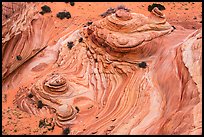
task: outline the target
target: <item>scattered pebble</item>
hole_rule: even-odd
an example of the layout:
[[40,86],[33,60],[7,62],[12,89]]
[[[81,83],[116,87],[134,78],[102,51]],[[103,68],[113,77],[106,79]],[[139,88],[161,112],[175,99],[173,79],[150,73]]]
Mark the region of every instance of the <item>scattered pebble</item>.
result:
[[175,28],[177,27],[173,26],[172,25],[173,29],[177,29]]
[[95,131],[93,132],[91,133],[94,134],[95,134],[99,131]]
[[75,108],[77,111],[77,113],[80,111],[78,107],[76,105]]

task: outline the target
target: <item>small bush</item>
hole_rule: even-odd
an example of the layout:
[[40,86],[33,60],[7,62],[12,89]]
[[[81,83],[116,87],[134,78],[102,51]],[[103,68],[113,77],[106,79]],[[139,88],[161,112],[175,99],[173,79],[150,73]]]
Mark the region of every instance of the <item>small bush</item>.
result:
[[92,21],[88,21],[87,24],[88,26],[92,24],[93,22]]
[[33,96],[32,93],[28,94],[29,99],[30,98],[34,97]]
[[63,128],[63,135],[68,135],[70,133],[70,129],[69,128],[65,128],[64,130]]
[[131,10],[127,8],[123,5],[120,5],[115,9],[118,10],[122,9],[127,11],[128,12]]
[[141,68],[146,68],[147,65],[146,62],[142,62],[137,65]]
[[43,106],[43,104],[41,100],[39,100],[37,104],[38,108],[42,108]]
[[74,2],[70,2],[70,5],[73,6],[76,4]]
[[71,16],[70,12],[58,12],[57,17],[61,19],[67,18],[67,19],[71,18]]
[[44,120],[40,120],[39,123],[39,128],[42,128],[45,124],[45,118]]
[[49,6],[45,5],[41,7],[42,11],[40,12],[39,13],[43,15],[46,13],[47,13],[51,12],[51,8]]
[[114,13],[118,10],[122,9],[127,11],[128,12],[131,10],[127,8],[123,5],[119,5],[119,6],[115,8],[109,7],[111,8],[107,9],[108,10],[100,15],[100,16],[104,17],[103,18],[110,15]]
[[117,9],[110,7],[108,10],[100,15],[101,16],[104,18],[105,17],[116,12],[116,10]]
[[18,60],[22,60],[22,57],[19,55],[17,55],[16,58]]
[[148,6],[148,11],[151,12],[154,8],[155,7],[156,7],[160,10],[165,10],[165,7],[163,5],[154,3],[153,4]]
[[82,36],[79,40],[79,42],[82,42],[83,40]]
[[70,50],[74,45],[73,42],[68,42],[67,45]]
[[49,6],[45,5],[41,7],[42,11],[44,11],[46,13],[51,12],[51,8]]

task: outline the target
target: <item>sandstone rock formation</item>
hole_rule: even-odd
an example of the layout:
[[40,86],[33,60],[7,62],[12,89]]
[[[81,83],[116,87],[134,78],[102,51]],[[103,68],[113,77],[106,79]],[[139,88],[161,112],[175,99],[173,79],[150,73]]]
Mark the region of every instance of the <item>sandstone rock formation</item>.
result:
[[[51,35],[47,30],[51,29],[41,19],[36,17],[27,7],[27,11],[17,19],[15,25],[10,29],[5,31],[2,41],[3,57],[3,66],[2,79],[8,79],[8,75],[13,72],[17,74],[6,82],[12,84],[12,78],[20,79],[21,75],[32,74],[30,82],[20,88],[15,96],[14,104],[18,106],[19,109],[37,117],[42,116],[52,115],[57,126],[64,128],[70,127],[70,134],[202,134],[202,121],[201,117],[202,113],[201,109],[202,103],[202,40],[202,30],[187,30],[182,27],[175,29],[167,22],[164,14],[155,7],[148,17],[138,13],[131,13],[122,9],[113,14],[95,22],[86,27],[78,29],[72,33],[64,36],[52,47],[46,47],[46,43],[50,40]],[[41,52],[45,48],[43,56],[38,56],[27,66],[23,63],[35,56],[37,52]],[[44,23],[43,30],[34,27],[37,22]],[[44,62],[45,55],[55,57],[49,62]],[[141,62],[147,62],[147,68],[141,68],[137,65]],[[21,61],[14,59],[19,53],[22,57]],[[68,49],[67,42],[73,42],[73,47]],[[42,107],[38,106],[38,101],[42,101]],[[15,72],[18,67],[22,69]],[[41,70],[44,66],[46,70]]]

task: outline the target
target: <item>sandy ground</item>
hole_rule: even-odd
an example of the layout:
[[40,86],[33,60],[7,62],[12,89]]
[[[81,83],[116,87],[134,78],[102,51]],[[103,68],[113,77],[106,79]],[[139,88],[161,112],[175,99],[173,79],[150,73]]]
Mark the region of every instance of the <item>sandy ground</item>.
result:
[[[53,15],[54,18],[58,12],[61,11],[69,11],[74,19],[79,17],[84,19],[87,21],[93,21],[101,18],[99,15],[111,7],[115,8],[119,5],[123,5],[127,7],[133,12],[140,13],[145,15],[149,15],[149,11],[147,10],[148,6],[149,5],[153,3],[154,2],[88,2],[76,2],[74,6],[70,6],[69,3],[62,3],[60,2],[56,3],[45,3],[39,4],[39,11],[41,5],[45,4],[51,7],[52,11],[51,15],[50,13],[46,15],[49,16]],[[163,12],[166,16],[169,23],[173,25],[179,24],[186,28],[190,29],[194,27],[194,28],[198,28],[203,24],[199,22],[202,20],[202,3],[198,2],[182,2],[184,3],[178,2],[157,2],[160,4],[164,5],[166,9]],[[84,22],[78,22],[80,24]]]
[[[154,2],[75,2],[75,6],[71,6],[69,3],[59,2],[44,2],[42,3],[36,3],[38,9],[41,11],[41,6],[47,5],[51,8],[52,12],[50,13],[45,13],[44,17],[50,16],[56,21],[54,25],[57,27],[68,27],[69,24],[72,23],[74,24],[75,28],[80,27],[88,21],[94,21],[100,19],[100,14],[101,14],[111,7],[115,8],[119,5],[123,5],[130,9],[133,12],[139,13],[143,14],[147,16],[150,13],[147,9],[148,5],[152,4]],[[2,134],[62,134],[62,129],[55,126],[54,130],[49,131],[44,128],[39,128],[39,120],[42,118],[37,118],[21,111],[13,104],[14,94],[11,95],[12,91],[16,91],[16,89],[9,89],[9,91],[3,91],[2,100],[2,105],[3,109],[2,110]],[[199,29],[202,25],[202,2],[159,2],[160,4],[164,5],[166,9],[162,12],[166,15],[167,20],[170,24],[175,26],[179,25],[185,28],[190,29]],[[68,19],[61,20],[55,16],[59,11],[70,11],[72,18]]]

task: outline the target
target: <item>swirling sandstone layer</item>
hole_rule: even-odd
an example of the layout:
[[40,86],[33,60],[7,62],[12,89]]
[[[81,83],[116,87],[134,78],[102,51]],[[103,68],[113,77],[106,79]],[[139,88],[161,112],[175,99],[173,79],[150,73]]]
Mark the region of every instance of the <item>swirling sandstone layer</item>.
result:
[[[32,83],[26,85],[18,91],[14,102],[21,110],[36,116],[51,114],[58,126],[64,128],[69,127],[72,134],[201,134],[202,123],[201,114],[202,97],[201,81],[202,69],[201,65],[202,59],[202,54],[201,50],[202,46],[202,33],[200,29],[195,31],[179,28],[175,30],[171,26],[166,20],[165,15],[155,7],[148,18],[141,14],[128,12],[122,9],[113,14],[93,23],[90,26],[79,29],[58,41],[59,49],[59,54],[56,62],[44,73],[39,74]],[[147,68],[141,68],[137,65],[142,61],[147,63]],[[73,48],[68,48],[67,43],[73,43]],[[18,51],[30,56],[30,54],[19,49]],[[43,106],[38,106],[40,100]],[[28,97],[30,93],[34,97]],[[31,45],[31,49],[36,46]],[[15,51],[10,53],[14,55]],[[15,69],[11,69],[8,73]]]
[[[25,3],[20,7],[20,11],[18,9],[19,7],[15,6],[12,8],[14,8],[14,12],[13,14],[5,12],[7,10],[3,10],[4,14],[12,16],[11,17],[11,18],[3,20],[2,25],[2,78],[3,80],[19,67],[27,61],[29,60],[42,50],[46,48],[49,41],[53,36],[54,31],[53,33],[54,26],[52,25],[54,22],[48,18],[42,18],[38,12],[36,8],[34,3],[29,3],[25,4]],[[8,2],[3,4],[8,6],[12,4]]]

